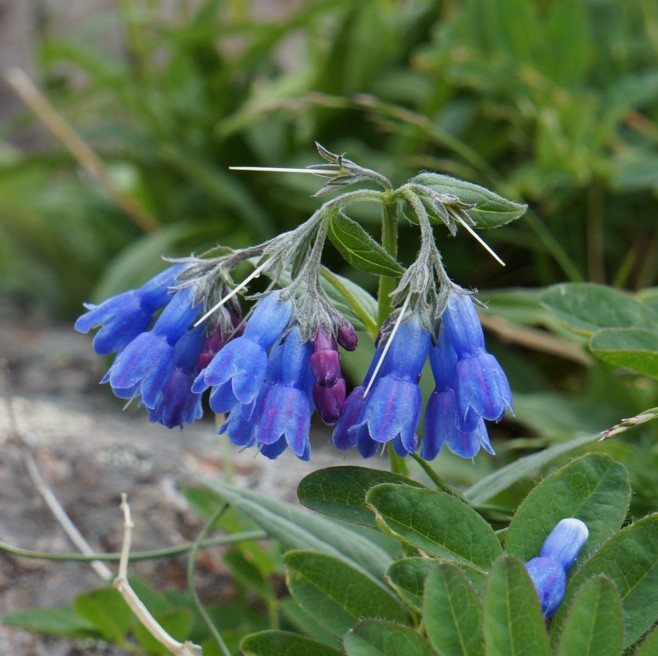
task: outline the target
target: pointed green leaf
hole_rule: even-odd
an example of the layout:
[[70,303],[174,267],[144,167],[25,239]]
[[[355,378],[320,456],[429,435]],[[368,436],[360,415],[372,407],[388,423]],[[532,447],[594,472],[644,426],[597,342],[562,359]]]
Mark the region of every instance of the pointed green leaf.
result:
[[590,344],[590,348],[595,355],[604,361],[618,367],[625,367],[651,377],[658,378],[658,322],[652,330],[633,328],[610,328],[597,331],[592,337]]
[[378,331],[377,314],[378,303],[368,292],[352,281],[330,271],[325,267],[321,267],[321,286],[339,311],[358,329],[364,328],[374,337]]
[[523,564],[514,558],[505,556],[498,559],[493,565],[485,593],[483,625],[487,656],[549,656],[549,643],[538,598],[532,582]]
[[[425,591],[425,583],[428,575],[445,561],[436,558],[420,557],[404,558],[393,562],[387,571],[386,578],[396,591],[400,597],[404,599],[407,604],[419,610],[423,607],[423,598]],[[485,583],[485,574],[480,570],[460,564],[460,569],[465,575],[471,585],[479,594],[483,592]]]
[[521,217],[527,209],[527,205],[514,202],[503,197],[479,185],[439,174],[426,172],[415,176],[410,182],[428,187],[439,194],[447,194],[455,196],[464,203],[475,205],[466,211],[473,220],[476,228],[494,228],[504,225]]
[[623,292],[606,286],[590,283],[562,283],[548,288],[541,296],[541,303],[558,318],[577,333],[590,334],[602,328],[639,328],[654,329],[658,323],[658,313],[654,309]]
[[585,582],[576,594],[568,610],[559,641],[557,656],[619,656],[622,650],[623,632],[623,619],[621,602],[615,586],[604,576],[596,576]]
[[340,652],[326,645],[301,635],[285,631],[273,630],[252,634],[244,638],[240,644],[240,648],[245,656],[311,656],[340,656]]
[[312,549],[339,557],[360,567],[365,571],[380,579],[391,560],[386,552],[347,526],[263,494],[250,490],[242,489],[214,479],[203,479],[202,483],[236,508],[247,515],[271,536],[278,540],[286,547],[294,549]]
[[578,558],[581,563],[622,526],[627,513],[631,495],[631,490],[628,473],[624,467],[605,454],[591,453],[576,459],[547,477],[533,489],[519,507],[508,528],[505,541],[505,548],[507,552],[525,561],[537,556],[545,539],[559,521],[567,517],[575,517],[585,522],[589,531],[589,537]]
[[435,491],[394,484],[381,484],[371,489],[367,496],[367,503],[375,511],[378,523],[384,531],[422,550],[447,560],[453,560],[486,569],[501,552],[500,544],[492,528],[475,510],[454,496]]
[[74,608],[81,617],[90,622],[107,638],[116,642],[122,641],[129,630],[133,620],[132,612],[117,590],[113,588],[101,588],[88,593],[80,595],[74,600]]
[[652,514],[626,527],[607,542],[578,570],[568,584],[564,600],[552,621],[556,631],[565,622],[567,609],[580,586],[589,578],[596,575],[602,575],[608,577],[616,587],[621,599],[624,612],[624,647],[633,644],[658,621],[658,539],[658,514]]
[[333,216],[329,225],[328,236],[331,241],[348,263],[358,269],[374,275],[399,276],[405,271],[393,257],[392,257],[355,221],[347,217],[343,212],[338,212]]
[[94,624],[82,618],[72,607],[58,607],[56,608],[26,608],[4,615],[2,619],[3,625],[15,627],[42,634],[72,638],[101,637],[101,634]]
[[634,653],[634,656],[655,656],[658,652],[658,626],[653,631],[646,636]]
[[520,480],[536,474],[540,469],[562,455],[590,443],[600,439],[600,433],[592,433],[557,444],[541,451],[521,458],[497,470],[483,478],[464,492],[464,497],[470,502],[477,506],[485,503],[498,494]]
[[359,624],[344,637],[344,645],[347,656],[434,656],[434,653],[424,638],[415,631],[405,626],[378,620],[365,620]]
[[296,602],[321,625],[335,635],[340,636],[364,617],[376,617],[405,623],[407,619],[405,610],[391,591],[342,560],[314,551],[297,550],[289,552],[284,556],[284,562],[287,568],[287,585]]
[[430,572],[426,581],[423,605],[423,616],[428,637],[435,649],[443,656],[480,656],[483,652],[483,638],[481,620],[482,609],[478,596],[466,577],[458,567],[445,563]]
[[337,466],[315,471],[308,475],[300,482],[297,491],[300,502],[307,507],[319,512],[347,521],[376,527],[374,513],[366,507],[366,495],[371,488],[382,483],[395,483],[423,487],[418,483],[402,476],[382,470],[378,470],[355,466]]

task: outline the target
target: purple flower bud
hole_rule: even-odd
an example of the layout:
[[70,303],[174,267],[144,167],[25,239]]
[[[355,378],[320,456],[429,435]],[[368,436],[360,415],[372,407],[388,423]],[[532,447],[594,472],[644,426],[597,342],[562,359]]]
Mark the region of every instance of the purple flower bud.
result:
[[324,387],[332,387],[338,380],[342,379],[341,374],[339,356],[338,352],[334,350],[323,350],[314,352],[310,359],[311,372],[316,383]]
[[334,425],[340,417],[345,404],[346,394],[346,387],[345,382],[342,378],[337,380],[335,384],[329,387],[317,384],[313,385],[313,399],[318,413],[326,425]]
[[356,349],[358,345],[358,337],[353,327],[348,324],[340,327],[337,332],[337,341],[346,351],[352,351]]
[[336,343],[334,339],[330,336],[324,333],[321,329],[320,331],[319,329],[313,342],[313,352],[332,351],[336,351]]

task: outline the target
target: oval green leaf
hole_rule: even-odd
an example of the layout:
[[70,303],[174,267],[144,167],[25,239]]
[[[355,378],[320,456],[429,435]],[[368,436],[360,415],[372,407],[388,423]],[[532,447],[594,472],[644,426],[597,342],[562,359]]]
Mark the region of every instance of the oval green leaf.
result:
[[475,591],[462,571],[456,566],[449,564],[443,564],[429,573],[426,581],[423,605],[423,616],[428,637],[434,648],[443,656],[481,656],[483,652],[483,638],[481,618],[482,612],[480,601]]
[[328,237],[347,262],[356,268],[371,274],[395,277],[405,272],[401,265],[379,245],[363,228],[360,224],[348,217],[342,212],[337,212],[332,218],[329,225]]
[[284,562],[287,568],[287,584],[292,595],[299,605],[322,626],[335,635],[340,636],[356,624],[363,618],[374,617],[406,623],[407,619],[406,611],[391,591],[340,559],[319,552],[299,550],[288,552],[284,557]]
[[[386,578],[403,600],[412,607],[419,610],[422,608],[427,575],[445,561],[436,558],[420,557],[404,558],[393,562],[387,571]],[[459,567],[478,594],[483,593],[485,582],[485,575],[481,570],[463,565]]]
[[634,328],[614,328],[602,329],[593,335],[590,342],[590,348],[595,355],[602,360],[615,366],[629,368],[641,374],[658,378],[658,321],[653,330]]
[[602,328],[639,328],[654,329],[658,323],[658,312],[649,306],[637,300],[626,293],[607,286],[591,283],[562,283],[548,288],[541,296],[541,303],[561,321],[574,331],[583,334],[591,334]]
[[244,656],[310,656],[340,656],[340,652],[324,644],[302,635],[285,631],[273,630],[251,634],[244,638],[240,644],[240,648]]
[[430,188],[437,193],[453,195],[464,203],[474,205],[474,207],[467,210],[468,215],[472,218],[477,228],[494,228],[504,225],[521,217],[527,209],[527,205],[514,202],[503,197],[479,185],[436,173],[425,172],[418,175],[411,180],[412,183],[423,185]]
[[624,648],[634,643],[658,621],[658,539],[658,514],[652,514],[626,527],[607,542],[577,571],[569,583],[561,606],[552,621],[556,632],[565,621],[567,609],[580,586],[592,576],[601,575],[608,577],[615,585],[620,596],[624,613]]
[[658,626],[652,632],[647,635],[634,653],[634,656],[655,656],[658,652]]
[[344,637],[344,645],[347,656],[436,656],[424,638],[415,631],[405,626],[378,620],[365,620],[359,624]]
[[559,640],[557,656],[618,656],[622,652],[623,632],[623,619],[621,602],[615,586],[604,576],[596,576],[585,582],[576,594],[570,607],[566,612],[566,617]]
[[379,526],[386,532],[424,551],[446,560],[456,561],[486,570],[502,551],[499,541],[490,525],[471,507],[454,496],[435,491],[391,484],[382,484],[371,489],[367,496],[367,503],[374,510]]
[[300,483],[297,490],[298,498],[303,505],[314,510],[342,520],[374,527],[376,524],[374,514],[366,505],[366,497],[369,490],[376,485],[384,483],[405,484],[417,487],[423,486],[403,476],[385,471],[355,466],[337,466],[315,471],[306,476]]
[[483,607],[484,613],[483,620],[484,636],[487,656],[549,656],[549,642],[538,598],[532,582],[523,564],[513,557],[505,556],[498,559],[493,565],[486,588]]
[[532,490],[520,505],[509,526],[505,541],[505,548],[507,552],[525,561],[537,556],[545,539],[559,521],[567,517],[575,517],[585,522],[589,531],[589,537],[578,558],[582,562],[621,527],[626,516],[631,496],[631,490],[628,472],[624,467],[605,454],[591,453],[576,459],[547,477]]

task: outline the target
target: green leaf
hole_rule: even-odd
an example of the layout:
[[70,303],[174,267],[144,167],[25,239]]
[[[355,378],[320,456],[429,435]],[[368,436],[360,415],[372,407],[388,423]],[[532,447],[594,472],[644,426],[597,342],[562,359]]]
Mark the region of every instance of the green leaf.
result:
[[468,501],[477,506],[485,503],[495,496],[515,483],[523,479],[533,475],[543,467],[562,455],[590,443],[600,439],[600,433],[593,433],[560,443],[538,452],[519,459],[486,476],[468,489],[463,494]]
[[407,627],[392,623],[376,620],[365,620],[359,624],[344,637],[344,645],[347,656],[434,656],[434,653],[424,638],[415,631]]
[[48,608],[27,608],[6,614],[2,618],[3,624],[42,634],[72,638],[100,637],[100,633],[94,624],[83,619],[73,608],[68,607]]
[[511,201],[479,185],[439,174],[426,172],[415,176],[410,182],[428,187],[437,193],[454,195],[463,203],[475,205],[466,211],[473,220],[476,228],[494,228],[504,225],[521,217],[527,209],[527,205]]
[[626,367],[645,375],[658,378],[658,323],[656,323],[653,330],[633,328],[611,328],[600,330],[593,335],[589,345],[595,355],[606,362],[619,367]]
[[364,617],[376,617],[406,623],[406,613],[401,604],[391,591],[342,560],[319,552],[299,550],[289,552],[283,557],[287,568],[287,585],[296,602],[321,625],[335,635],[340,636]]
[[649,306],[620,291],[607,286],[590,283],[562,283],[548,288],[541,296],[541,302],[559,319],[574,331],[583,334],[590,334],[602,328],[639,328],[654,329],[658,323],[658,313]]
[[285,546],[292,549],[312,549],[341,558],[359,567],[380,579],[392,559],[384,550],[346,526],[255,491],[242,489],[214,479],[203,479],[201,482],[237,509],[246,514],[272,537],[278,540]]
[[505,541],[505,548],[507,552],[525,561],[537,556],[546,537],[560,520],[569,517],[575,517],[586,523],[590,534],[578,560],[582,562],[622,526],[627,513],[631,495],[629,476],[624,466],[604,454],[591,453],[578,458],[547,477],[532,490],[520,505],[508,528]]
[[523,563],[512,557],[505,556],[498,559],[493,565],[485,593],[483,625],[487,656],[549,656],[549,643],[537,594]]
[[[418,557],[400,559],[392,563],[387,572],[386,577],[401,598],[409,605],[419,610],[422,608],[427,576],[441,564],[446,562],[436,558]],[[484,592],[485,576],[481,570],[466,566],[460,565],[460,569],[466,576],[473,588],[479,593]]]
[[486,569],[501,552],[500,544],[492,528],[475,510],[455,497],[441,492],[393,484],[382,484],[371,489],[367,496],[367,503],[375,511],[378,524],[386,532],[433,555]]
[[595,576],[584,583],[576,594],[566,614],[566,618],[559,641],[557,656],[619,656],[622,650],[623,634],[623,619],[621,602],[615,586],[604,576]]
[[333,216],[329,225],[328,236],[331,241],[348,263],[358,269],[374,275],[381,275],[394,277],[403,274],[404,270],[395,259],[384,250],[364,229],[360,224],[348,217],[343,212],[338,212]]
[[245,656],[311,656],[340,656],[340,652],[328,646],[304,636],[286,631],[273,630],[256,633],[244,638],[240,644],[240,648]]
[[[163,629],[176,640],[183,642],[188,638],[194,623],[194,618],[192,612],[186,608],[179,608],[153,614],[154,618]],[[140,644],[147,650],[149,654],[156,654],[159,656],[169,656],[170,652],[154,638],[151,634],[141,623],[137,622],[134,631],[135,637]]]
[[421,487],[422,485],[403,476],[385,471],[355,466],[337,466],[315,471],[308,475],[300,482],[297,491],[300,502],[307,507],[317,511],[342,520],[374,527],[376,524],[373,512],[366,505],[366,496],[369,490],[376,485],[384,483],[404,484]]
[[132,612],[117,590],[113,588],[101,588],[88,593],[80,595],[74,600],[74,608],[81,617],[90,622],[108,639],[115,642],[120,642],[124,639],[130,628],[133,620]]
[[321,282],[322,288],[327,294],[340,312],[358,329],[365,328],[373,338],[378,332],[377,311],[377,301],[366,291],[352,281],[330,271],[325,267],[321,267]]
[[652,514],[628,526],[614,536],[597,551],[575,574],[568,584],[563,603],[551,622],[556,625],[555,632],[565,622],[566,611],[580,586],[592,576],[601,575],[608,577],[615,585],[620,596],[624,612],[624,647],[633,644],[658,621],[658,596],[655,592],[658,588],[658,514]]
[[423,616],[428,637],[435,649],[443,656],[480,656],[483,651],[483,638],[481,620],[482,609],[478,596],[466,577],[457,566],[449,564],[442,564],[428,575],[426,582],[423,606]]
[[634,656],[655,656],[658,652],[658,626],[652,632],[648,634],[634,653]]

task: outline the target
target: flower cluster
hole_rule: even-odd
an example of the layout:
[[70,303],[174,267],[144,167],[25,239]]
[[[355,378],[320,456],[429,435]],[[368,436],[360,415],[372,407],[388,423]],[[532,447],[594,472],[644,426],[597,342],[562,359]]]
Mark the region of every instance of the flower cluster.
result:
[[589,533],[586,524],[577,518],[567,518],[560,521],[546,539],[540,551],[539,556],[528,561],[525,565],[539,597],[541,608],[545,619],[550,618],[558,608],[564,596],[566,585],[566,574],[575,561],[580,551],[587,540]]
[[[75,328],[84,333],[98,327],[93,346],[100,355],[117,354],[101,382],[108,383],[118,398],[136,400],[148,411],[149,419],[171,428],[194,422],[202,416],[202,396],[208,391],[211,410],[227,417],[219,430],[238,446],[254,446],[273,459],[288,447],[300,458],[309,458],[311,417],[316,409],[324,423],[334,427],[333,442],[340,450],[356,447],[365,458],[387,445],[402,457],[417,451],[427,460],[435,458],[445,443],[454,454],[471,459],[482,448],[493,454],[484,420],[499,421],[512,405],[509,383],[495,358],[485,350],[483,334],[471,294],[452,283],[443,268],[423,199],[427,196],[453,233],[456,228],[447,207],[463,213],[466,206],[453,196],[431,194],[427,187],[411,182],[394,192],[384,177],[320,149],[329,164],[316,167],[319,172],[333,176],[325,188],[367,180],[384,186],[387,194],[364,189],[343,194],[326,203],[301,226],[259,245],[238,251],[220,248],[218,257],[181,259],[139,288],[119,294],[98,305],[86,304],[87,312],[78,319]],[[354,309],[354,295],[348,291],[344,298],[354,312],[350,320],[330,299],[321,282],[321,256],[328,233],[346,222],[346,239],[354,239],[357,224],[344,215],[348,202],[390,202],[390,193],[413,209],[421,230],[421,247],[415,262],[405,271],[401,266],[398,287],[384,301],[392,312],[381,328],[376,354],[363,383],[347,394],[346,382],[341,373],[338,346],[348,351],[356,348],[358,339],[352,323],[364,314]],[[437,385],[427,404],[422,441],[417,435],[423,404],[419,381],[428,358]],[[247,295],[248,284],[263,273],[271,282],[263,293]],[[247,261],[256,268],[237,286],[231,275],[237,266]],[[356,237],[358,245],[374,241],[366,235]],[[390,269],[391,256],[378,254]],[[247,302],[256,300],[243,317]]]
[[[374,454],[378,446],[389,442],[401,457],[414,452],[419,444],[416,434],[421,415],[422,396],[418,385],[425,362],[429,357],[436,385],[427,405],[420,455],[427,460],[434,460],[444,443],[457,455],[468,458],[475,457],[481,446],[493,453],[483,419],[499,421],[512,405],[511,393],[507,379],[496,359],[485,350],[482,329],[470,295],[453,290],[446,303],[438,336],[431,335],[417,314],[402,321],[389,338],[388,351],[378,350],[363,385],[355,388],[347,399],[346,408],[334,431],[334,444],[342,450],[356,446],[364,457]],[[377,365],[381,360],[381,367],[376,371]]]

